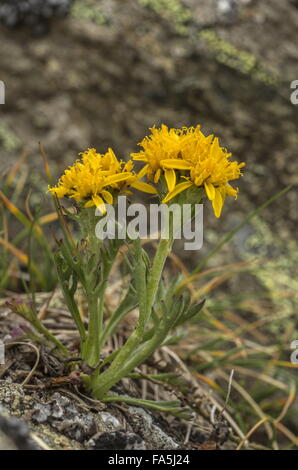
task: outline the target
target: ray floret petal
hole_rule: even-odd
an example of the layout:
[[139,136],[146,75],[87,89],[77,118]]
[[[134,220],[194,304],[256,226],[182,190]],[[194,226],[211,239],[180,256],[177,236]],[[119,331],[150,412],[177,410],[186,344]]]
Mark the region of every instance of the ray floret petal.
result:
[[[232,154],[220,145],[218,137],[211,135],[205,136],[202,132],[200,126],[176,129],[162,124],[161,128],[151,128],[151,134],[143,139],[138,145],[143,148],[140,152],[131,154],[132,159],[145,162],[142,175],[147,175],[148,181],[158,184],[162,176],[167,186],[168,193],[163,199],[163,203],[168,202],[179,194],[192,186],[204,189],[207,198],[211,201],[215,216],[220,217],[226,195],[237,198],[238,189],[232,187],[229,182],[237,179],[242,175],[241,170],[246,164],[231,160]],[[182,178],[187,180],[181,183]]]

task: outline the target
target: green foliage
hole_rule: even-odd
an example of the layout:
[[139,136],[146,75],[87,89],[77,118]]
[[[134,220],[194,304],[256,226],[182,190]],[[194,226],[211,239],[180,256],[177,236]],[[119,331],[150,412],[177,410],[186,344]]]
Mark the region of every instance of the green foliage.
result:
[[3,148],[4,150],[8,152],[12,152],[16,151],[20,148],[21,144],[19,139],[15,134],[8,126],[3,123],[0,126],[0,144]]
[[[249,261],[255,254],[267,262],[238,269],[239,274],[247,272],[258,280],[263,290],[252,298],[244,292],[234,295],[223,294],[209,295],[207,309],[202,300],[200,283],[196,284],[195,294],[192,299],[184,276],[161,279],[165,258],[169,252],[169,245],[162,245],[153,264],[141,244],[136,242],[124,262],[131,278],[119,303],[113,311],[107,311],[103,300],[105,281],[121,245],[111,241],[97,252],[98,239],[87,246],[86,236],[95,229],[87,216],[87,229],[81,242],[72,237],[63,214],[67,214],[70,221],[75,216],[57,205],[60,228],[56,227],[64,236],[63,242],[57,239],[54,258],[66,305],[71,313],[81,338],[82,351],[86,359],[92,358],[92,364],[99,364],[88,374],[81,374],[87,387],[103,401],[121,401],[169,413],[184,419],[191,418],[191,411],[178,401],[153,401],[113,394],[108,391],[125,376],[135,380],[147,380],[165,387],[170,387],[187,397],[188,393],[187,382],[179,375],[171,372],[141,374],[137,368],[151,357],[158,348],[172,343],[178,349],[179,355],[195,373],[225,399],[229,376],[226,371],[235,370],[229,406],[233,411],[233,418],[244,434],[266,413],[268,417],[268,429],[275,432],[276,418],[281,414],[287,401],[295,397],[297,381],[293,372],[294,366],[289,362],[291,338],[296,339],[297,325],[295,321],[297,284],[295,274],[298,258],[297,243],[293,240],[287,244],[277,239],[259,216],[260,211],[290,189],[287,188],[250,214],[203,259],[197,275],[205,279],[202,269],[247,223],[253,228],[253,233],[246,241],[242,259]],[[12,261],[23,265],[21,254],[28,256],[26,289],[33,299],[32,303],[10,301],[10,308],[32,324],[33,329],[27,332],[28,339],[46,345],[53,344],[64,357],[68,354],[64,346],[44,326],[37,316],[34,300],[35,289],[53,289],[41,280],[49,281],[49,273],[55,273],[52,255],[53,247],[44,235],[45,229],[41,221],[50,215],[36,199],[32,207],[22,203],[26,178],[25,165],[15,169],[3,180],[2,189],[7,201],[2,195],[1,218],[2,239],[11,242],[10,249],[7,243],[1,246],[0,266],[2,286],[11,288],[13,280],[8,273]],[[114,351],[102,360],[98,355],[101,349],[118,329],[124,318],[139,305],[140,316],[132,335],[120,349]],[[79,287],[86,293],[90,318],[94,315],[95,320],[88,331],[78,311],[76,292]],[[97,355],[88,356],[87,335]],[[290,425],[297,417],[292,411],[283,424]],[[13,222],[19,227],[19,233],[14,237],[10,228]],[[11,251],[11,246],[18,249],[17,255]],[[227,272],[238,272],[232,266]]]
[[89,21],[99,25],[105,24],[107,21],[97,0],[77,0],[74,3],[71,11],[71,15],[75,18],[86,21]]

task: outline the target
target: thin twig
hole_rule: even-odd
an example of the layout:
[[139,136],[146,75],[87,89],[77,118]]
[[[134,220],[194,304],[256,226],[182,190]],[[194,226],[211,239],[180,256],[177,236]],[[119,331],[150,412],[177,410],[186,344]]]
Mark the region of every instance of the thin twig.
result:
[[10,346],[20,345],[27,346],[31,347],[36,353],[36,359],[35,363],[33,367],[25,379],[21,384],[21,386],[25,386],[31,379],[39,363],[40,357],[40,352],[39,348],[32,343],[22,342],[11,342],[5,345],[5,346],[9,347]]

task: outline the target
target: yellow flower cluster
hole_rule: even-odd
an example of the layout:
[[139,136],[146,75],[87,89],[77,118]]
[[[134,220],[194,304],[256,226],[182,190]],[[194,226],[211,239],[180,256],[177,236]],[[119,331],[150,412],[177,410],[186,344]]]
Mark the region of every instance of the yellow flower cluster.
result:
[[226,195],[237,197],[238,189],[233,188],[228,182],[237,179],[241,176],[241,169],[245,164],[230,160],[231,154],[219,145],[218,139],[212,135],[206,136],[200,131],[200,126],[180,129],[169,129],[166,125],[162,125],[160,129],[152,128],[150,136],[145,137],[139,145],[144,149],[131,155],[133,159],[147,162],[142,171],[147,173],[148,180],[157,184],[163,174],[167,185],[168,193],[162,202],[165,203],[192,186],[203,187],[208,197],[212,202],[213,209],[216,217],[220,217]]
[[[81,159],[66,170],[60,179],[57,186],[48,190],[59,198],[68,197],[82,203],[84,207],[98,206],[103,214],[105,210],[105,203],[113,205],[114,197],[121,192],[128,192],[130,187],[155,195],[158,191],[150,184],[139,180],[146,175],[149,182],[157,184],[163,176],[168,192],[162,202],[166,203],[182,192],[191,187],[198,187],[203,188],[212,205],[216,217],[220,217],[226,195],[237,197],[238,189],[233,188],[228,182],[241,177],[241,169],[245,164],[230,160],[231,154],[219,144],[218,138],[212,135],[206,136],[200,131],[200,126],[180,129],[170,128],[163,124],[160,129],[153,127],[150,134],[138,144],[144,149],[139,152],[131,154],[132,159],[126,163],[117,159],[111,148],[104,154],[97,153],[95,149],[89,149],[81,154]],[[133,160],[142,161],[146,164],[139,173],[135,173]]]
[[144,174],[144,170],[136,174],[133,169],[133,161],[131,160],[126,163],[118,160],[111,148],[106,154],[98,154],[94,148],[80,154],[82,157],[66,170],[59,180],[58,185],[48,190],[59,198],[66,197],[73,198],[77,201],[83,203],[83,207],[88,207],[97,206],[102,213],[106,213],[105,204],[113,204],[114,199],[113,194],[121,192],[128,192],[129,187],[136,188],[154,195],[157,191],[149,184],[139,181]]

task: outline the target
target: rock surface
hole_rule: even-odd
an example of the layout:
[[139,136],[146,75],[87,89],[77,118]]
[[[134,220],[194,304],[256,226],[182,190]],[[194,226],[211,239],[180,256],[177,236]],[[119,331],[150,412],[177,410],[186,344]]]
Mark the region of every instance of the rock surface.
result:
[[124,415],[114,408],[96,411],[96,406],[88,408],[83,401],[67,396],[67,392],[48,391],[36,393],[32,395],[26,394],[21,386],[0,381],[0,448],[19,449],[32,448],[37,449],[41,447],[30,437],[32,432],[37,436],[45,446],[56,449],[88,449],[92,450],[109,449],[137,450],[152,449],[175,449],[183,447],[182,443],[172,437],[168,433],[150,412],[141,408],[129,406],[124,407]]

